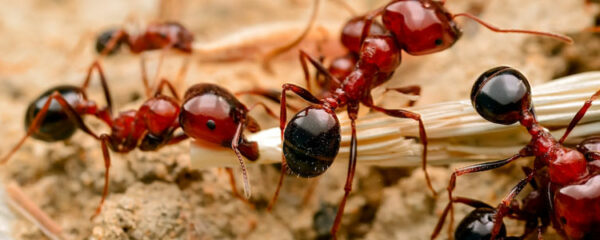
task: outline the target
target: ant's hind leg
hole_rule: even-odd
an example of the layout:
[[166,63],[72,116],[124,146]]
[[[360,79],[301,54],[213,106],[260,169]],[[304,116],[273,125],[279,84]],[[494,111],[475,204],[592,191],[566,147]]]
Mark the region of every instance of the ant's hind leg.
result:
[[492,162],[488,162],[464,167],[463,168],[455,169],[450,178],[447,188],[448,194],[448,198],[450,202],[450,223],[448,228],[449,230],[449,235],[451,235],[453,227],[454,217],[454,212],[452,202],[452,193],[456,186],[456,178],[459,176],[470,173],[479,172],[485,171],[501,167],[513,161],[522,157],[526,157],[531,155],[527,148],[523,148],[516,154],[508,158]]
[[387,109],[383,108],[373,105],[371,97],[365,101],[363,101],[367,106],[376,111],[378,111],[390,116],[398,118],[406,118],[413,119],[418,121],[419,127],[419,137],[421,140],[423,146],[422,155],[422,169],[423,169],[428,188],[430,189],[434,197],[437,197],[437,194],[434,189],[431,182],[427,169],[427,143],[428,143],[425,129],[424,124],[419,114],[404,110],[398,109]]
[[307,60],[316,68],[318,73],[322,74],[329,80],[334,82],[338,85],[342,85],[341,84],[340,80],[333,76],[322,64],[319,60],[315,59],[300,49],[299,58],[302,66],[305,79],[307,86],[308,91],[311,92],[310,75],[308,71],[308,67]]
[[41,124],[45,117],[48,111],[51,104],[52,100],[56,100],[61,106],[63,108],[69,119],[73,120],[77,125],[80,129],[97,139],[100,138],[90,129],[85,124],[82,119],[78,114],[68,103],[62,96],[59,92],[55,91],[48,98],[41,109],[38,113],[33,120],[26,133],[14,147],[10,151],[7,155],[0,159],[0,164],[6,163],[15,152],[22,146],[26,139],[39,129]]
[[109,171],[111,163],[109,149],[108,150],[108,145],[110,141],[110,137],[106,134],[102,134],[100,137],[101,147],[102,150],[105,167],[104,185],[101,200],[95,211],[95,212],[91,217],[90,219],[93,219],[100,214],[104,203],[106,198],[108,194],[109,182]]
[[357,148],[356,123],[355,123],[358,111],[359,105],[354,106],[348,106],[348,115],[351,121],[351,130],[352,134],[351,137],[350,150],[348,170],[346,180],[344,187],[344,195],[338,207],[337,213],[333,225],[331,229],[331,234],[335,240],[336,234],[341,224],[341,221],[347,199],[352,189],[352,183],[355,173],[356,168]]
[[496,239],[495,237],[499,234],[502,224],[502,220],[508,213],[511,208],[511,204],[514,198],[521,192],[528,182],[532,180],[534,175],[535,175],[535,171],[528,174],[526,178],[521,180],[509,193],[502,201],[496,209],[496,213],[494,218],[494,224],[491,235],[493,236],[489,239]]
[[487,207],[492,208],[492,207],[485,203],[481,201],[473,199],[461,197],[455,197],[450,201],[449,201],[439,218],[438,223],[437,223],[431,236],[431,239],[435,239],[439,234],[445,222],[445,220],[451,208],[453,203],[462,203],[469,206],[476,208]]
[[[421,91],[421,87],[417,85],[410,85],[412,86],[408,86],[396,88],[386,88],[384,92],[385,93],[389,92],[390,91],[394,91],[403,94],[411,95],[416,96],[420,96]],[[416,102],[416,100],[410,100],[408,104],[408,106],[414,106],[414,105]]]
[[[283,144],[284,140],[284,133],[285,125],[287,121],[286,96],[286,91],[291,91],[305,100],[311,103],[315,104],[319,104],[322,102],[308,91],[308,90],[296,85],[287,83],[282,86],[281,98],[280,111],[280,121],[281,141]],[[287,164],[282,152],[282,163],[280,175],[276,190],[267,208],[267,211],[271,211],[274,206],[277,200],[283,181],[287,168]]]

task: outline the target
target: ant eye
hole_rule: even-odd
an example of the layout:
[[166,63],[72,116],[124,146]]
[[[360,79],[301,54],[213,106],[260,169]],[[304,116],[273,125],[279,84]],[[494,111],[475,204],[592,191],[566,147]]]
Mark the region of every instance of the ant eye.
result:
[[509,67],[504,66],[491,69],[480,75],[474,84],[471,93],[472,104],[478,113],[487,120],[494,123],[509,125],[520,121],[522,111],[528,111],[533,112],[533,107],[531,103],[531,94],[530,86],[526,78],[518,71]]
[[434,42],[436,46],[441,46],[443,44],[443,40],[440,38],[437,39],[436,38]]
[[209,120],[206,122],[206,126],[211,130],[214,130],[216,128],[216,124],[213,120]]

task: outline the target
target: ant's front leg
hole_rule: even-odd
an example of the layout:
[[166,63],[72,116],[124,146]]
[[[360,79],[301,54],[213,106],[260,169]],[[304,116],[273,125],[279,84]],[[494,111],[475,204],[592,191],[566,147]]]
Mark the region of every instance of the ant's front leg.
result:
[[587,111],[591,106],[592,102],[596,100],[600,95],[600,90],[599,90],[590,97],[576,114],[569,124],[563,135],[559,141],[559,143],[563,143],[566,139],[569,134],[577,124],[583,117]]

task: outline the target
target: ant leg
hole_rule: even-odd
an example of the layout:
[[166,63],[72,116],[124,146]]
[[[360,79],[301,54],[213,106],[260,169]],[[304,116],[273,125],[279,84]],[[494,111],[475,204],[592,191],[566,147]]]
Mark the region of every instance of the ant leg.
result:
[[475,21],[481,25],[487,28],[492,31],[496,32],[505,33],[517,33],[530,34],[534,35],[550,37],[569,44],[573,44],[573,40],[569,37],[564,35],[546,32],[528,30],[512,29],[502,29],[494,26],[473,15],[469,13],[459,13],[452,16],[453,19],[457,17],[463,16]]
[[151,88],[150,88],[151,90],[155,89],[157,83],[160,76],[161,68],[164,61],[165,56],[167,52],[171,49],[171,45],[164,47],[161,51],[159,56],[159,60],[156,71],[154,77],[152,81]]
[[427,155],[427,137],[424,125],[422,120],[420,114],[414,113],[409,111],[398,109],[387,109],[383,108],[373,105],[371,97],[365,101],[363,101],[367,106],[376,111],[378,111],[390,116],[398,118],[409,118],[418,121],[419,127],[419,137],[421,140],[423,146],[422,155],[422,167],[428,187],[431,191],[433,196],[437,198],[437,194],[434,189],[431,182],[429,175],[427,171],[427,161],[426,163]]
[[[322,102],[314,96],[307,90],[299,86],[292,84],[287,83],[282,86],[280,110],[280,121],[281,141],[282,145],[284,141],[284,133],[285,125],[287,121],[286,96],[286,91],[291,91],[310,103],[319,104]],[[276,190],[267,208],[267,211],[271,211],[275,204],[277,200],[283,181],[287,168],[287,164],[284,156],[282,152],[282,163],[280,175]]]
[[163,78],[164,79],[161,79],[158,85],[154,94],[154,96],[158,96],[158,95],[162,94],[162,91],[165,86],[167,87],[173,96],[177,101],[181,101],[180,100],[179,96],[175,88],[167,79]]
[[307,86],[308,91],[311,92],[310,75],[308,71],[308,66],[306,62],[307,59],[317,70],[317,72],[321,73],[321,74],[325,75],[325,77],[334,82],[338,85],[342,85],[341,84],[340,80],[335,77],[323,66],[321,62],[315,59],[302,50],[300,50],[299,58],[302,66],[305,79]]
[[254,109],[259,106],[264,108],[264,109],[269,116],[275,119],[277,119],[279,118],[268,106],[261,102],[258,102],[256,103],[250,107],[248,111],[252,111]]
[[[421,87],[417,85],[410,85],[412,86],[408,86],[396,88],[386,88],[384,92],[385,93],[386,93],[390,91],[395,91],[402,94],[412,95],[416,96],[420,96],[421,91]],[[414,106],[414,105],[416,101],[414,100],[410,100],[408,104],[408,106]]]
[[107,134],[102,134],[100,137],[101,147],[103,155],[103,157],[105,165],[105,175],[104,179],[105,179],[101,200],[95,211],[95,212],[91,217],[90,219],[94,219],[96,217],[100,214],[105,200],[108,194],[109,182],[109,171],[111,163],[109,150],[107,145],[110,144],[110,136],[106,135]]
[[331,234],[335,240],[336,234],[341,224],[341,220],[343,215],[346,202],[349,195],[352,189],[352,183],[354,176],[356,167],[357,149],[356,122],[357,115],[359,108],[358,103],[353,105],[348,105],[348,115],[351,121],[351,139],[350,148],[349,163],[345,186],[344,187],[344,195],[338,207],[337,213],[333,225],[331,229]]
[[96,69],[98,72],[100,78],[101,84],[107,105],[107,110],[108,108],[109,113],[112,113],[112,100],[108,86],[107,81],[99,61],[94,61],[90,67],[88,69],[86,77],[81,87],[83,94],[85,95],[88,87],[91,80],[91,76],[94,69]]
[[595,92],[588,100],[587,99],[581,108],[576,114],[569,124],[563,135],[559,141],[562,144],[566,139],[569,134],[577,124],[583,117],[587,111],[591,106],[592,102],[596,100],[600,95],[600,91]]
[[308,185],[308,189],[305,194],[302,201],[302,206],[306,206],[312,197],[317,185],[318,185],[320,177],[319,179],[318,177],[316,178],[311,180],[311,182],[309,186]]
[[249,200],[245,198],[240,195],[237,189],[236,184],[235,177],[233,173],[233,169],[229,167],[226,167],[225,170],[227,173],[228,174],[231,187],[232,191],[232,195],[236,198],[242,201],[247,204],[253,208],[254,208],[254,205],[248,201]]
[[476,208],[484,207],[488,207],[491,208],[491,206],[481,201],[473,199],[461,197],[455,197],[452,199],[453,200],[448,202],[441,215],[432,234],[431,233],[431,238],[432,240],[436,238],[440,232],[445,222],[445,220],[451,208],[453,203],[456,202],[460,203]]
[[451,235],[453,227],[454,215],[454,210],[452,204],[452,193],[455,188],[456,184],[456,177],[469,173],[480,172],[489,170],[501,167],[513,161],[522,157],[526,157],[531,155],[527,147],[522,149],[516,154],[506,159],[467,166],[462,168],[456,169],[454,171],[451,175],[447,188],[448,194],[448,198],[451,204],[450,209],[450,223],[448,228],[449,232],[449,235]]
[[241,170],[242,172],[244,187],[245,199],[249,199],[251,195],[251,189],[247,172],[246,166],[239,149],[238,148],[241,137],[243,130],[243,122],[240,122],[237,127],[236,132],[232,141],[231,146],[231,147],[234,151],[239,161]]
[[380,8],[374,10],[368,13],[364,16],[365,22],[363,27],[361,36],[360,41],[362,47],[362,44],[368,35],[370,31],[371,26],[374,18],[384,13],[384,7],[380,7]]
[[125,39],[127,44],[131,46],[129,38],[129,36],[125,31],[121,29],[114,32],[103,50],[99,55],[104,56],[108,55],[111,51],[113,51],[116,46],[118,46],[119,41],[121,41]]
[[184,84],[184,80],[189,67],[189,65],[191,57],[188,55],[186,55],[182,61],[183,61],[174,83],[175,86],[180,87]]
[[77,125],[80,129],[97,139],[100,138],[86,126],[82,119],[74,109],[68,103],[62,96],[59,92],[55,91],[48,98],[41,109],[32,122],[25,135],[20,140],[11,150],[7,155],[0,160],[0,165],[6,163],[10,158],[24,143],[26,139],[34,133],[34,131],[38,130],[42,121],[43,121],[46,115],[51,104],[52,100],[56,100],[61,106],[65,111],[69,119],[73,120]]
[[260,88],[256,88],[249,90],[236,92],[234,95],[236,96],[247,95],[254,95],[263,97],[273,102],[278,104],[281,102],[280,98],[281,92],[276,90],[270,89],[261,88],[259,87]]
[[527,184],[528,182],[532,180],[535,172],[531,172],[533,173],[528,174],[526,178],[523,179],[516,185],[502,201],[496,209],[496,213],[494,219],[494,225],[491,234],[491,239],[496,239],[497,234],[500,232],[502,224],[501,225],[503,217],[507,214],[510,209],[511,203],[513,200],[522,190]]
[[285,52],[288,51],[299,44],[308,34],[312,28],[316,19],[318,11],[319,5],[320,0],[313,0],[314,2],[312,11],[309,19],[309,23],[301,34],[295,39],[291,42],[279,47],[274,49],[269,52],[264,56],[262,66],[264,70],[270,73],[274,72],[273,71],[271,65],[272,59]]
[[140,61],[141,73],[142,81],[145,91],[146,97],[150,99],[151,95],[152,90],[150,86],[147,74],[146,64],[146,60],[145,53],[141,53],[140,56]]

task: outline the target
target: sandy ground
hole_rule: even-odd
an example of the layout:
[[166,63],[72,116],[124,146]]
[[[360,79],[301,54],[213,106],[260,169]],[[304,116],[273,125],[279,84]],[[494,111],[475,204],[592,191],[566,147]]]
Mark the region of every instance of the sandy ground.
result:
[[[347,163],[338,162],[320,179],[314,193],[306,205],[301,204],[307,188],[314,180],[286,177],[280,200],[273,213],[267,213],[265,209],[276,184],[278,172],[275,166],[250,166],[255,209],[233,197],[226,173],[217,169],[197,171],[189,168],[189,142],[148,153],[134,151],[126,155],[112,154],[110,193],[101,215],[92,221],[88,220],[100,199],[104,169],[98,142],[79,132],[69,142],[49,144],[33,140],[27,142],[1,171],[3,182],[17,181],[27,194],[63,228],[65,239],[317,239],[326,233],[335,214],[332,209],[341,198]],[[470,11],[499,26],[576,34],[577,44],[569,47],[550,41],[528,36],[495,34],[469,21],[461,21],[464,37],[447,51],[427,56],[403,56],[403,63],[388,86],[420,84],[424,91],[418,105],[467,98],[472,81],[482,72],[497,65],[509,65],[523,71],[534,85],[567,74],[599,68],[594,51],[588,50],[598,44],[598,37],[578,33],[593,22],[593,8],[584,8],[583,1],[453,0],[446,5],[453,12]],[[23,133],[22,116],[29,101],[51,86],[62,84],[80,84],[88,64],[95,58],[92,49],[95,34],[106,28],[132,22],[147,23],[160,17],[159,1],[110,1],[38,0],[16,1],[2,0],[0,11],[1,55],[0,62],[0,135],[5,136],[0,145],[0,153],[6,153]],[[340,239],[428,239],[438,217],[447,200],[443,197],[436,200],[427,192],[421,170],[359,166],[340,232]],[[265,1],[261,0],[227,1],[204,0],[195,2],[173,1],[175,13],[161,15],[182,22],[194,33],[198,42],[213,42],[229,34],[260,24],[305,20],[312,1],[304,0]],[[219,83],[233,91],[257,84],[267,87],[278,87],[283,82],[303,83],[296,56],[276,59],[274,76],[263,72],[257,62],[210,63],[194,60],[186,78],[186,85],[201,82]],[[140,104],[139,57],[125,53],[120,56],[103,60],[117,109],[134,108]],[[516,164],[499,170],[460,178],[456,195],[476,198],[495,205],[521,176],[520,165]],[[341,25],[350,15],[329,0],[324,2],[318,21]],[[18,220],[14,226],[14,238],[19,239],[44,239],[42,232],[26,220]],[[434,186],[441,191],[446,186],[451,170],[464,164],[431,168]],[[385,1],[354,0],[349,3],[358,13],[381,6]],[[161,75],[173,78],[180,64],[179,56],[168,56]],[[517,235],[521,230],[517,223],[507,221],[509,232]],[[99,83],[93,83],[91,93],[92,99],[100,99]],[[398,107],[397,97],[391,96],[384,99],[385,105]],[[259,114],[263,128],[278,124]],[[151,71],[156,64],[158,52],[148,55]],[[471,209],[464,207],[457,207],[457,220]],[[97,131],[107,131],[98,122],[89,121]],[[550,230],[545,239],[556,239]]]

